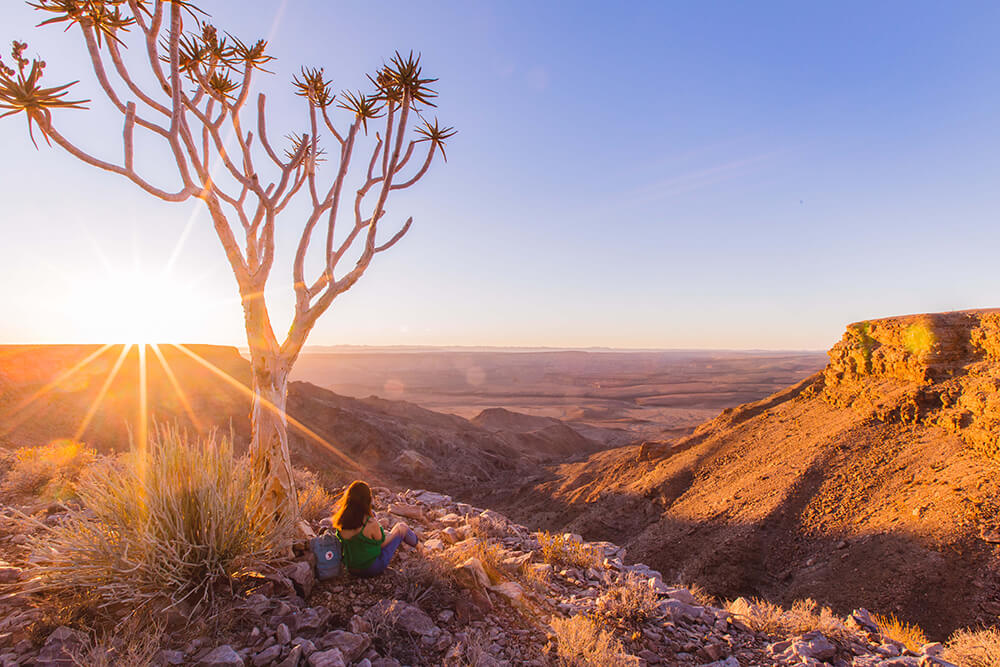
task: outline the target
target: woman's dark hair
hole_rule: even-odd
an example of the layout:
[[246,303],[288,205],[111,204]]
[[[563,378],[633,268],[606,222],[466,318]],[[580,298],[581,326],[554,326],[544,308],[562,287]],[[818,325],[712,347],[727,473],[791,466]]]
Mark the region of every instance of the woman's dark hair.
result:
[[363,481],[358,480],[353,482],[344,493],[339,501],[339,505],[333,517],[333,525],[341,530],[354,530],[362,527],[366,518],[372,512],[372,495],[370,487]]

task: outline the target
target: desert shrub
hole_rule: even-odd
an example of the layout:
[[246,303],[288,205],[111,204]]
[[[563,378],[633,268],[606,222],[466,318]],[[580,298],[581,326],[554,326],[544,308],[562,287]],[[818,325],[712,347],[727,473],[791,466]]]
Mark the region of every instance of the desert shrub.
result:
[[335,500],[326,490],[319,481],[317,475],[311,471],[295,468],[293,472],[294,481],[297,492],[300,518],[312,522],[331,516]]
[[406,601],[416,603],[430,596],[439,598],[452,596],[456,588],[453,564],[441,557],[424,552],[415,552],[415,556],[407,562],[404,572],[406,580],[404,594]]
[[567,566],[585,569],[600,566],[603,562],[603,553],[591,545],[573,540],[563,534],[553,534],[545,532],[537,534],[543,559],[550,564]]
[[847,638],[851,633],[839,618],[835,616],[829,607],[822,607],[812,599],[796,600],[788,610],[776,604],[760,599],[747,600],[743,598],[727,603],[726,608],[752,629],[768,635],[787,638],[816,630],[831,638]]
[[464,541],[457,546],[447,551],[446,556],[453,565],[459,565],[470,558],[476,558],[481,562],[486,573],[493,583],[505,581],[510,573],[502,563],[508,553],[501,544],[492,540],[484,540],[473,539]]
[[955,632],[947,643],[943,658],[962,667],[994,667],[1000,664],[1000,629],[994,628],[984,628],[979,630],[963,629]]
[[525,562],[519,569],[519,577],[526,586],[539,592],[544,592],[549,589],[551,582],[551,570],[546,570],[529,562]]
[[42,446],[22,448],[14,452],[12,466],[0,486],[0,491],[5,497],[38,496],[45,500],[64,500],[73,496],[76,483],[82,472],[92,465],[96,458],[96,452],[82,444],[67,440],[61,440]]
[[884,637],[901,643],[909,650],[917,652],[928,641],[924,632],[918,626],[909,624],[897,619],[895,615],[885,616],[877,614],[872,614],[872,619],[879,628]]
[[872,359],[873,351],[877,346],[877,342],[870,334],[871,325],[867,321],[854,324],[851,329],[857,342],[862,362],[861,367],[859,370],[860,374],[870,374],[872,371]]
[[446,657],[444,664],[448,667],[492,667],[498,663],[489,653],[489,647],[491,643],[487,634],[481,630],[469,629],[455,637],[457,641]]
[[592,619],[579,615],[568,619],[554,618],[552,622],[552,628],[555,635],[557,647],[557,664],[566,667],[615,667],[625,665],[636,666],[640,664],[638,659],[628,654],[620,642],[610,633],[601,629]]
[[658,594],[649,586],[648,579],[629,573],[624,576],[621,581],[607,588],[595,601],[592,613],[595,619],[604,624],[614,625],[627,630],[637,630],[648,621],[661,616]]
[[196,608],[214,602],[216,587],[249,570],[261,570],[281,561],[291,535],[290,522],[262,510],[263,484],[254,476],[247,456],[235,457],[230,439],[211,438],[191,443],[178,430],[163,428],[154,433],[144,454],[134,452],[120,459],[96,465],[78,484],[78,495],[85,509],[70,512],[65,520],[31,538],[33,588],[56,600],[66,595],[88,595],[96,605],[134,611],[162,597]]
[[711,607],[715,606],[717,602],[716,598],[707,591],[704,587],[697,583],[685,584],[679,582],[675,584],[678,587],[687,589],[694,597],[700,605],[707,607]]
[[154,657],[163,644],[163,626],[155,624],[140,623],[133,621],[103,633],[88,635],[84,642],[71,653],[71,658],[75,664],[81,667],[135,667],[154,664]]

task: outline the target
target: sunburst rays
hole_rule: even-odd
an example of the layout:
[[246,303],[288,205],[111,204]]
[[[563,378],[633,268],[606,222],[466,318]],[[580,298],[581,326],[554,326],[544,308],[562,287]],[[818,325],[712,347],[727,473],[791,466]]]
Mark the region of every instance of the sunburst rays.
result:
[[[142,452],[147,445],[151,419],[149,381],[150,371],[147,346],[123,344],[93,399],[89,404],[72,437],[73,441],[79,441],[85,436],[135,347],[137,368],[136,405],[134,431],[134,445]],[[116,345],[105,344],[71,366],[14,407],[0,433],[5,436],[31,416],[31,410],[42,398],[64,385],[76,375],[91,365]],[[159,345],[149,344],[149,349],[157,359],[167,381],[182,406],[184,413],[197,431],[204,431],[204,423],[197,417],[190,400],[176,373]],[[218,366],[183,344],[169,345],[247,398],[253,398],[253,390]],[[289,426],[334,455],[342,463],[355,470],[365,469],[341,449],[294,417],[285,414]],[[266,409],[278,412],[278,407],[264,399]]]
[[0,430],[0,435],[6,435],[22,424],[33,413],[30,409],[38,400],[64,384],[115,345],[105,344],[72,366],[15,406],[8,417],[7,422]]
[[98,410],[112,383],[117,376],[132,345],[122,345],[122,350],[112,367],[93,402],[91,404],[73,436],[73,440],[80,440]]
[[[253,390],[226,372],[183,345],[178,344],[171,346],[177,349],[227,384],[236,389],[242,394],[252,398],[254,394]],[[363,467],[339,448],[301,422],[285,412],[285,416],[289,425],[293,427],[307,437],[325,448],[336,456],[344,463],[355,469],[362,469]],[[281,410],[272,403],[262,398],[263,403],[267,409],[277,413]]]
[[176,376],[159,347],[157,344],[151,344],[150,347],[157,358],[170,384],[178,398],[187,416],[198,432],[203,430],[201,423],[194,411],[186,394],[180,384]]

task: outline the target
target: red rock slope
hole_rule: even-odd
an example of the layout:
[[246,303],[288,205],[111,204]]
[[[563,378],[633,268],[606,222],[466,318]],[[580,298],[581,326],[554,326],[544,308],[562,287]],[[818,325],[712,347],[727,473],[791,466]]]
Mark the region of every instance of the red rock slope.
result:
[[957,626],[997,622],[1000,607],[1000,471],[997,445],[1000,402],[1000,315],[995,310],[887,318],[852,325],[831,352],[826,370],[772,397],[729,410],[676,443],[652,443],[597,453],[585,462],[559,466],[550,482],[523,488],[505,508],[515,516],[541,526],[567,526],[593,539],[608,539],[628,546],[630,560],[647,562],[670,577],[699,582],[719,596],[760,595],[786,602],[809,596],[832,604],[841,614],[861,605],[886,613],[895,613],[941,638]]

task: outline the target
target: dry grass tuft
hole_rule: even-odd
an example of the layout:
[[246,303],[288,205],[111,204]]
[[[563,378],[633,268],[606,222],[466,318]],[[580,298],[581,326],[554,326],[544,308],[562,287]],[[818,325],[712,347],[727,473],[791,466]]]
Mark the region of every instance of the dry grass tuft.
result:
[[497,542],[490,540],[482,540],[474,539],[463,542],[460,546],[453,548],[446,552],[447,557],[456,567],[472,557],[479,559],[482,564],[484,570],[494,584],[506,581],[510,574],[502,563],[508,552]]
[[449,667],[493,667],[499,663],[489,655],[490,640],[484,631],[472,629],[464,631],[463,636],[458,637],[458,642],[446,657],[445,664]]
[[963,629],[955,632],[947,643],[943,658],[962,667],[994,667],[1000,664],[1000,629],[994,628],[984,628],[979,630]]
[[263,569],[281,562],[291,536],[291,523],[262,511],[262,484],[253,476],[248,458],[235,456],[229,439],[211,439],[191,444],[177,429],[162,428],[151,437],[145,456],[133,453],[117,461],[96,465],[80,480],[77,490],[85,509],[70,512],[66,520],[32,537],[31,586],[52,601],[83,595],[89,596],[96,606],[132,614],[158,598],[196,608],[213,605],[218,590],[246,571]]
[[553,534],[546,532],[538,533],[538,538],[543,559],[550,564],[574,567],[583,569],[602,566],[603,561],[603,552],[585,543],[575,541],[563,534]]
[[295,468],[293,472],[295,486],[298,494],[298,499],[300,518],[310,522],[318,521],[331,515],[336,501],[327,491],[320,482],[316,474],[311,471]]
[[658,594],[649,586],[647,579],[628,573],[620,582],[607,588],[595,601],[592,613],[595,619],[604,624],[616,626],[625,630],[639,630],[646,621],[661,617]]
[[136,667],[154,664],[154,658],[162,646],[164,633],[162,625],[141,623],[133,621],[100,635],[90,635],[83,644],[70,656],[74,663],[82,667]]
[[675,584],[678,587],[687,589],[694,597],[700,605],[707,607],[714,607],[718,602],[716,598],[712,595],[703,587],[699,584],[696,583],[686,584],[679,582]]
[[812,599],[798,600],[787,610],[776,604],[760,599],[747,600],[743,597],[727,603],[726,608],[754,630],[768,635],[786,638],[803,634],[817,629],[829,638],[844,639],[850,637],[850,631],[829,607],[822,607]]
[[923,630],[916,625],[911,625],[899,620],[894,614],[887,617],[877,614],[872,614],[872,619],[881,631],[884,637],[901,643],[908,649],[917,653],[928,640]]
[[600,667],[639,666],[639,660],[627,653],[621,643],[610,633],[601,629],[594,621],[584,616],[577,615],[569,619],[554,618],[551,625],[557,641],[557,664],[566,667]]
[[40,496],[43,501],[62,501],[74,496],[76,483],[81,474],[93,464],[96,458],[96,452],[82,444],[67,440],[59,440],[44,446],[21,448],[14,452],[12,466],[0,486],[0,494],[8,498],[28,496]]
[[415,604],[428,597],[437,598],[451,598],[458,586],[454,576],[454,565],[442,557],[424,552],[416,552],[415,557],[407,561],[404,572],[406,580],[404,595],[406,601]]
[[530,562],[526,562],[519,568],[519,577],[524,584],[529,588],[539,592],[547,592],[551,584],[551,570],[546,570]]

